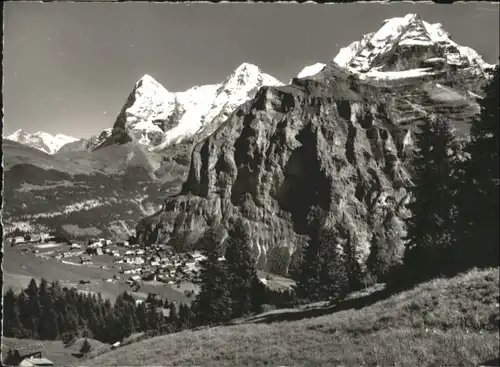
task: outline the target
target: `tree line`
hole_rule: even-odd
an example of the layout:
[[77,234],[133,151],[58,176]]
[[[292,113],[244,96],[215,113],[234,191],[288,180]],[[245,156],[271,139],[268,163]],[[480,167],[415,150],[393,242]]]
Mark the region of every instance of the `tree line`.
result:
[[[103,299],[100,294],[86,294],[79,292],[74,288],[61,287],[58,281],[50,282],[42,278],[39,286],[33,278],[27,287],[17,294],[10,288],[4,293],[4,318],[3,329],[4,335],[8,337],[47,340],[63,340],[66,344],[79,337],[86,337],[93,338],[106,343],[112,343],[123,340],[134,332],[169,332],[181,329],[190,315],[189,306],[181,304],[178,311],[175,304],[170,303],[167,299],[163,301],[154,294],[149,294],[146,300],[142,303],[136,303],[135,297],[125,291],[117,297],[113,305],[109,299]],[[162,308],[170,309],[168,317],[163,317]]]

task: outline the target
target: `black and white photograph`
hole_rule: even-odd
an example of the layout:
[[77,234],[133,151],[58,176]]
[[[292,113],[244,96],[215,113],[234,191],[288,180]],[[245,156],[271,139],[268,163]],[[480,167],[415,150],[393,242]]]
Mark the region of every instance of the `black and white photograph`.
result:
[[143,366],[272,366],[500,366],[499,141],[500,10],[498,2],[397,2],[308,3],[75,1],[10,1],[3,3],[2,126],[2,320],[1,361],[4,366],[38,367]]

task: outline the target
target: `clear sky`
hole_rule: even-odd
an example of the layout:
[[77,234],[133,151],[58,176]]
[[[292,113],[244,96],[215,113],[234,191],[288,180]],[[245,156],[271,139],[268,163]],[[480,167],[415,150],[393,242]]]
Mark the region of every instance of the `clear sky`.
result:
[[327,62],[335,56],[340,48],[360,38],[363,34],[378,30],[384,19],[416,12],[427,22],[441,22],[457,43],[474,48],[490,63],[499,63],[499,5],[485,2],[445,5],[409,3],[402,4],[231,4],[101,3],[58,3],[4,2],[4,136],[20,128],[32,133],[41,130],[54,134],[61,133],[77,137],[87,137],[113,125],[115,119],[136,81],[145,74],[150,74],[170,91],[183,91],[195,85],[220,82],[243,62],[255,63],[265,72],[286,83],[305,66],[317,62]]

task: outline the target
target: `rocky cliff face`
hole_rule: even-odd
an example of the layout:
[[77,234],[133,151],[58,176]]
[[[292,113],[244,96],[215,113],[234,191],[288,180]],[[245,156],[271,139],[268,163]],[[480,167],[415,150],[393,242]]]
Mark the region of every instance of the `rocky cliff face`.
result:
[[469,116],[477,112],[477,104],[449,89],[439,94],[440,85],[433,82],[406,85],[399,90],[367,84],[331,63],[312,79],[296,79],[290,86],[262,88],[252,100],[239,107],[220,128],[194,148],[189,175],[180,194],[166,200],[163,210],[139,222],[137,232],[142,243],[166,242],[173,235],[186,232],[186,242],[194,242],[209,226],[219,223],[226,227],[234,217],[244,218],[251,231],[252,245],[259,267],[283,274],[296,259],[297,249],[304,245],[310,231],[307,219],[313,208],[320,208],[329,213],[330,226],[336,228],[340,242],[353,248],[361,264],[367,258],[373,236],[390,245],[395,257],[400,255],[404,233],[405,201],[409,199],[405,188],[411,181],[405,166],[406,157],[411,152],[412,132],[424,116],[430,113],[442,113],[435,106],[433,99],[439,99],[455,116]]

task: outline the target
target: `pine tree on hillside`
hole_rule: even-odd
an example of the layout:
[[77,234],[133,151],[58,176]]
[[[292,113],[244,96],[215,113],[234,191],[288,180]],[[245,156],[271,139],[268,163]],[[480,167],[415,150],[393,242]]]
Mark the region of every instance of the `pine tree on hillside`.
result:
[[406,221],[407,227],[407,241],[404,259],[405,271],[412,281],[417,281],[449,271],[446,267],[451,265],[449,255],[453,253],[452,246],[456,245],[455,231],[457,216],[457,193],[456,160],[458,147],[448,123],[442,120],[434,121],[426,119],[421,127],[421,132],[417,134],[416,151],[412,161],[413,176],[413,185],[409,189],[412,196],[411,201],[408,206],[412,214]]
[[337,301],[343,298],[349,290],[348,263],[348,259],[339,247],[337,243],[337,236],[334,230],[330,229],[318,229],[318,234],[312,237],[306,250],[304,261],[301,268],[301,274],[299,278],[295,289],[297,297],[310,301],[329,300],[333,302]]
[[305,254],[298,273],[298,278],[296,279],[295,292],[298,298],[304,300],[313,302],[321,299],[321,295],[319,294],[320,282],[321,257],[320,244],[317,239],[310,239],[306,248],[305,249]]
[[173,325],[177,325],[178,321],[178,318],[177,309],[174,303],[172,303],[169,307],[169,314],[168,321]]
[[227,287],[227,274],[225,264],[218,260],[221,255],[221,245],[219,241],[218,228],[210,228],[201,241],[202,254],[207,258],[201,262],[200,282],[201,288],[199,293],[193,303],[192,310],[194,314],[194,321],[196,325],[214,325],[219,324],[228,320],[231,314],[229,294]]
[[191,324],[191,319],[192,315],[191,314],[191,310],[187,304],[181,303],[179,309],[179,324],[181,329],[188,328]]
[[240,317],[251,313],[252,309],[258,307],[252,301],[252,287],[257,287],[259,281],[255,267],[255,263],[250,252],[250,245],[251,241],[250,236],[242,221],[238,220],[229,231],[226,246],[225,256],[230,293],[232,304],[232,317]]
[[22,359],[18,351],[17,350],[13,351],[13,350],[9,348],[7,355],[3,361],[3,365],[8,366],[17,366],[22,360]]
[[140,303],[136,308],[136,328],[141,331],[146,331],[148,326],[148,317],[147,313],[146,306],[144,303]]
[[89,353],[91,350],[92,349],[90,344],[87,338],[85,338],[83,343],[80,349],[80,353],[85,354]]
[[324,216],[321,211],[313,209],[309,219],[310,233],[310,239],[307,246],[303,250],[302,262],[300,264],[299,268],[296,272],[295,284],[294,291],[297,297],[297,298],[308,301],[316,301],[320,300],[320,296],[318,292],[320,285],[321,252],[320,243],[318,238],[319,230],[323,225]]
[[342,250],[337,243],[335,230],[325,229],[320,232],[319,238],[320,246],[322,254],[320,264],[320,287],[318,291],[321,299],[333,302],[343,299],[350,289],[349,273],[349,260],[347,255],[343,254]]
[[165,298],[163,305],[164,310],[165,309],[168,309],[170,306],[170,302],[169,304],[168,298]]
[[17,296],[10,287],[4,295],[3,304],[3,335],[10,337],[21,337],[20,324],[20,320],[18,300]]
[[499,139],[499,98],[499,82],[500,68],[496,67],[492,81],[485,89],[486,95],[480,102],[481,113],[473,122],[471,128],[471,139],[465,150],[471,158],[464,162],[464,177],[461,189],[460,212],[460,220],[459,229],[461,230],[462,250],[463,255],[462,260],[464,266],[498,266],[499,262]]
[[366,264],[369,271],[372,276],[376,282],[385,282],[385,277],[388,273],[390,268],[390,261],[389,257],[387,253],[387,247],[382,241],[382,235],[379,233],[375,233],[372,237],[369,256],[368,256]]

